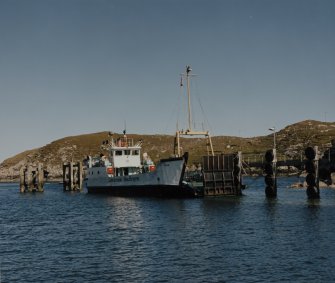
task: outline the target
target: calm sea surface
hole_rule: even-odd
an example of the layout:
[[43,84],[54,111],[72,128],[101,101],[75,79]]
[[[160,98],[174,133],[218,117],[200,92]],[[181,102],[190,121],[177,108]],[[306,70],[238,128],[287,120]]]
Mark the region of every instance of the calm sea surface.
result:
[[297,178],[283,178],[278,181],[278,196],[276,200],[265,199],[263,178],[256,179],[244,178],[248,187],[241,198],[234,197],[179,200],[169,200],[153,198],[126,198],[88,195],[85,190],[81,193],[64,193],[60,184],[46,184],[44,193],[33,193],[20,194],[18,184],[0,184],[0,282],[203,282],[335,282],[335,190],[322,188],[320,201],[307,201],[305,190],[289,189],[287,185],[298,180]]

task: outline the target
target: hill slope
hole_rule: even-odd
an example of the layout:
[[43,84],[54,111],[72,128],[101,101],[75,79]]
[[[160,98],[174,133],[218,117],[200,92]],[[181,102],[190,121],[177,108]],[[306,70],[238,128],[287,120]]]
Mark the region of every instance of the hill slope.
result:
[[[41,162],[50,173],[50,178],[56,178],[62,176],[62,166],[63,162],[72,161],[81,161],[88,155],[94,156],[101,153],[100,146],[102,141],[108,139],[108,131],[96,133],[76,136],[67,137],[52,142],[40,148],[25,151],[5,160],[0,166],[0,181],[9,180],[17,178],[20,169],[24,164]],[[293,124],[288,126],[276,133],[277,149],[279,155],[284,155],[288,158],[299,158],[303,150],[310,145],[318,145],[322,151],[331,146],[330,141],[335,138],[335,123],[322,122],[309,120]],[[264,154],[265,151],[273,147],[273,135],[249,138],[245,138],[225,136],[212,137],[213,146],[216,153],[226,153],[242,151],[244,155],[249,154]],[[150,135],[128,134],[127,136],[135,141],[142,139],[143,143],[142,153],[147,152],[155,162],[162,158],[170,157],[173,151],[174,136],[168,135]],[[185,138],[181,140],[183,151],[187,151],[191,154],[190,163],[199,162],[202,155],[206,154],[206,143],[204,139],[200,138]]]

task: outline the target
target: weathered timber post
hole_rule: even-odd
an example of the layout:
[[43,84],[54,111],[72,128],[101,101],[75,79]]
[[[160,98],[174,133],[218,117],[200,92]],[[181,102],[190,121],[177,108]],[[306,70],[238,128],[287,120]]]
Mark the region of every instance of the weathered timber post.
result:
[[43,192],[44,190],[44,174],[43,165],[39,163],[37,166],[38,167],[31,165],[24,166],[20,168],[20,192],[24,193],[25,192]]
[[316,176],[316,185],[317,193],[320,199],[320,191],[319,186],[320,182],[319,175],[319,157],[320,157],[319,155],[318,146],[315,146],[314,149],[316,153],[316,156],[314,161],[315,163],[316,168],[315,172]]
[[69,164],[69,190],[72,191],[74,187],[73,182],[73,176],[74,178],[73,173],[73,164],[71,161]]
[[77,190],[79,188],[78,183],[78,169],[75,162],[74,164],[73,162],[73,176],[72,174],[73,178],[72,181],[73,185],[73,189],[71,190]]
[[63,189],[65,192],[67,185],[67,177],[66,179],[67,175],[67,164],[65,163],[63,163]]
[[335,139],[330,142],[332,143],[332,147],[328,148],[324,153],[322,157],[320,155],[319,162],[319,172],[318,170],[319,176],[318,174],[319,180],[320,180],[324,182],[328,185],[335,184],[334,180],[332,180],[332,172],[335,172]]
[[78,162],[77,178],[78,180],[78,189],[80,190],[82,189],[83,181],[83,166],[81,162]]
[[26,188],[26,182],[25,178],[26,168],[27,167],[23,166],[20,169],[20,192],[23,193],[25,192]]
[[242,191],[241,191],[243,186],[242,173],[242,153],[243,152],[239,151],[238,152],[235,158],[236,158],[237,161],[235,162],[233,174],[234,175],[234,179],[235,195],[242,195]]
[[319,161],[318,148],[316,145],[313,150],[312,146],[305,149],[305,155],[307,159],[305,162],[305,169],[307,173],[306,178],[307,187],[306,192],[309,199],[319,199],[320,197],[319,182],[318,165]]
[[77,163],[69,162],[63,164],[63,187],[64,191],[82,190],[83,178],[83,167],[81,163],[79,162]]
[[277,155],[276,148],[273,149],[274,158],[272,163],[274,174],[274,183],[275,195],[277,195]]
[[33,182],[33,174],[32,169],[30,165],[28,165],[27,174],[27,188],[28,192],[32,192],[34,187]]
[[273,149],[272,150],[268,150],[265,155],[265,160],[264,171],[266,175],[265,176],[265,182],[266,186],[265,193],[267,197],[276,197],[277,195],[277,190],[276,169],[276,162],[277,160],[276,155],[276,151],[277,150]]
[[44,191],[44,171],[42,166],[43,165],[39,163],[37,169],[37,191],[42,192]]

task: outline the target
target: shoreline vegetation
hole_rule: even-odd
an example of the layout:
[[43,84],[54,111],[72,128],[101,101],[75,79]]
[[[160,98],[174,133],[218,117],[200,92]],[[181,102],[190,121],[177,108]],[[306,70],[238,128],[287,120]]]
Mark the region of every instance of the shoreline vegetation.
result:
[[[101,144],[108,136],[109,132],[101,132],[97,133],[66,137],[52,142],[42,147],[25,151],[3,161],[0,165],[0,182],[17,182],[19,179],[19,171],[23,166],[32,165],[39,163],[43,164],[43,168],[49,172],[48,182],[62,182],[62,169],[63,163],[71,161],[76,162],[82,162],[88,155],[97,156],[102,153]],[[332,165],[335,161],[335,122],[323,122],[311,120],[306,120],[288,126],[276,133],[276,142],[277,156],[278,160],[304,160],[304,150],[309,146],[318,146],[321,156],[328,152],[327,158]],[[215,155],[226,153],[234,153],[241,151],[245,163],[263,161],[265,152],[273,147],[274,137],[272,133],[266,136],[262,136],[247,138],[228,136],[216,136],[212,137],[213,146],[215,151]],[[127,134],[129,138],[136,140],[143,140],[143,153],[148,153],[155,164],[158,160],[170,157],[173,152],[174,139],[174,135],[149,135]],[[202,156],[206,155],[206,142],[200,138],[185,138],[180,140],[183,148],[183,152],[189,152],[189,169],[198,168],[197,164],[201,162]],[[300,175],[304,172],[297,168],[284,166],[278,168],[278,175],[290,176],[291,175]],[[243,176],[262,176],[263,172],[262,168],[253,168],[246,165],[243,172]],[[114,135],[120,135],[115,132]]]

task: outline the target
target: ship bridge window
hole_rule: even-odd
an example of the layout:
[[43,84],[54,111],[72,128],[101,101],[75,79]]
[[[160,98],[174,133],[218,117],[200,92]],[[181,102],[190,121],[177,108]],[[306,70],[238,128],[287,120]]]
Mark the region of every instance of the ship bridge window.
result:
[[130,150],[124,150],[124,154],[126,155],[130,155]]
[[117,150],[116,152],[115,150],[115,155],[120,156],[122,155],[122,150]]
[[139,150],[133,150],[132,153],[132,155],[139,155]]

